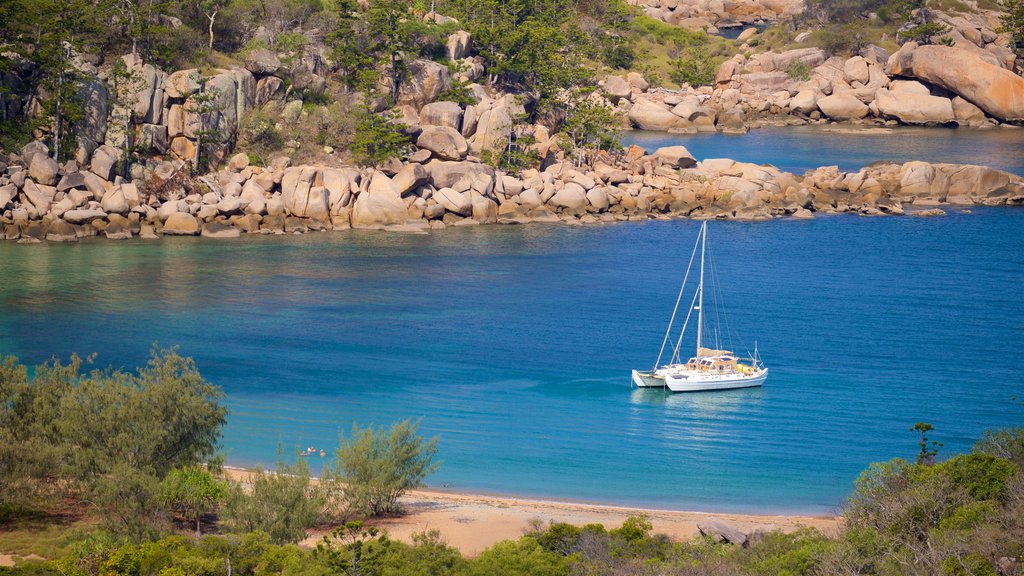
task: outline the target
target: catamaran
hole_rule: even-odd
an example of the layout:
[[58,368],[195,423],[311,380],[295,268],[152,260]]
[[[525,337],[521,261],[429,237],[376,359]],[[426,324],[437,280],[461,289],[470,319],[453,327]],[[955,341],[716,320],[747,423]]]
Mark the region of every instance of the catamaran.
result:
[[[739,358],[731,351],[718,347],[719,328],[715,326],[715,348],[705,347],[704,285],[705,281],[705,258],[707,239],[707,221],[703,221],[701,227],[657,360],[650,371],[632,370],[632,383],[639,387],[666,387],[673,392],[689,392],[743,388],[761,386],[767,377],[768,371],[759,358],[756,346],[753,354],[748,358]],[[668,363],[659,365],[669,343],[698,247],[700,251],[700,264],[699,281]],[[680,349],[693,311],[697,311],[695,355],[685,362],[681,362]]]

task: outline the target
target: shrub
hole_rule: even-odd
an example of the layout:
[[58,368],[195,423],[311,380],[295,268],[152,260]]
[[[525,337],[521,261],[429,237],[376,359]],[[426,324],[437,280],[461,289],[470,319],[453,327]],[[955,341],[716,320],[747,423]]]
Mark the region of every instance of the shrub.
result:
[[789,78],[804,81],[809,80],[812,69],[810,65],[805,62],[799,61],[795,61],[788,66],[786,71]]
[[930,44],[935,36],[939,36],[946,33],[949,29],[947,26],[936,22],[927,22],[900,31],[897,35],[902,39],[915,41],[921,44]]
[[356,162],[363,166],[378,166],[388,159],[401,156],[410,145],[410,138],[405,132],[405,126],[397,121],[397,112],[389,110],[386,114],[377,114],[364,107],[358,112],[354,135],[349,148]]
[[986,454],[1014,462],[1020,467],[1024,467],[1024,428],[1010,428],[996,431],[987,431],[982,439],[975,444],[972,451],[976,453]]
[[432,461],[437,451],[437,439],[424,440],[418,433],[419,423],[407,420],[392,425],[390,429],[353,426],[351,437],[340,439],[340,446],[336,453],[337,459],[336,474],[346,483],[345,490],[346,498],[353,509],[374,516],[391,513],[397,510],[398,500],[406,491],[421,486],[426,476],[436,471],[439,464]]
[[678,59],[672,61],[672,70],[670,74],[670,79],[677,84],[689,84],[695,87],[709,85],[713,83],[718,68],[721,63],[719,59],[712,57],[706,45],[700,44],[682,49]]
[[324,498],[318,489],[312,485],[308,465],[301,458],[296,465],[288,465],[279,461],[274,473],[257,468],[250,476],[251,488],[247,490],[242,483],[232,483],[227,496],[226,516],[228,527],[237,532],[248,532],[259,531],[267,533],[272,541],[279,543],[297,542],[306,536],[306,530],[319,522],[324,505]]

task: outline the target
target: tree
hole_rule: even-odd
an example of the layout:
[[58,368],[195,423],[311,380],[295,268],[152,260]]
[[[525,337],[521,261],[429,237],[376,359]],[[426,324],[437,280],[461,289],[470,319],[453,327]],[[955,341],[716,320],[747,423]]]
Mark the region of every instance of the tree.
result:
[[1004,32],[1010,34],[1012,40],[1019,54],[1024,54],[1024,0],[1004,0],[1000,3],[1004,13],[1000,17],[1001,26],[998,32]]
[[199,127],[195,132],[196,141],[195,154],[192,164],[193,170],[200,170],[210,165],[214,154],[213,146],[225,136],[220,130],[222,106],[222,93],[219,88],[207,86],[210,78],[196,73],[196,81],[200,87],[199,91],[188,98],[185,105],[185,111],[199,119]]
[[366,13],[366,31],[371,41],[370,50],[387,58],[387,79],[390,85],[388,104],[394,105],[397,101],[401,85],[408,71],[406,55],[416,50],[415,37],[414,33],[418,24],[412,16],[408,0],[377,0],[371,2]]
[[361,72],[373,70],[376,64],[371,49],[367,31],[366,18],[359,10],[356,0],[337,0],[335,4],[333,30],[327,35],[327,42],[331,49],[332,58],[346,86],[351,89],[356,89]]
[[336,455],[336,473],[346,484],[346,496],[353,508],[373,516],[396,512],[398,499],[408,490],[419,487],[427,476],[436,471],[439,464],[432,461],[437,451],[437,437],[427,440],[418,435],[419,421],[406,420],[392,425],[389,429],[371,427],[361,428],[354,424],[350,438],[342,437]]
[[718,67],[718,63],[710,54],[705,44],[701,43],[682,48],[679,57],[671,62],[673,67],[670,73],[670,79],[679,84],[688,84],[694,87],[704,86],[713,84]]
[[275,543],[294,543],[305,537],[307,530],[319,521],[324,505],[324,499],[318,488],[312,484],[308,466],[304,460],[300,459],[297,464],[289,465],[279,460],[275,472],[267,471],[257,468],[248,478],[250,489],[238,482],[231,483],[227,496],[225,514],[229,525],[234,531],[243,532],[261,531],[267,533]]
[[211,512],[217,505],[225,499],[227,492],[227,488],[225,484],[217,479],[206,469],[196,466],[190,466],[173,470],[164,480],[162,487],[165,502],[183,515],[186,519],[195,523],[197,537],[201,535],[201,519],[203,515]]
[[[400,156],[408,147],[411,141],[405,130],[405,126],[398,121],[396,112],[392,110],[382,114],[374,113],[366,102],[362,102],[357,106],[355,131],[349,149],[357,163],[362,166],[378,166],[388,159]],[[363,99],[368,97],[364,91]]]
[[201,11],[208,20],[208,49],[212,52],[214,40],[214,28],[217,16],[222,9],[229,4],[230,0],[195,0],[197,9]]
[[587,96],[570,103],[566,118],[560,132],[565,148],[573,153],[576,167],[592,162],[597,153],[603,150],[610,150],[620,147],[615,133],[619,126],[617,113],[604,104]]
[[159,516],[160,506],[151,506],[160,480],[174,468],[199,464],[215,455],[227,411],[219,403],[223,392],[202,378],[192,360],[180,356],[173,350],[153,350],[148,364],[132,373],[111,369],[82,372],[83,360],[74,355],[66,365],[55,361],[36,367],[32,377],[15,359],[7,359],[0,370],[0,477],[12,490],[0,490],[0,498],[22,498],[43,504],[69,495],[93,502],[114,525],[119,525],[134,536],[141,537],[135,523],[151,511]]
[[939,442],[933,441],[929,444],[927,433],[935,429],[933,426],[924,422],[919,422],[909,429],[912,432],[917,431],[920,435],[919,445],[920,451],[917,457],[917,463],[928,465],[934,464],[938,451],[937,449],[943,445]]

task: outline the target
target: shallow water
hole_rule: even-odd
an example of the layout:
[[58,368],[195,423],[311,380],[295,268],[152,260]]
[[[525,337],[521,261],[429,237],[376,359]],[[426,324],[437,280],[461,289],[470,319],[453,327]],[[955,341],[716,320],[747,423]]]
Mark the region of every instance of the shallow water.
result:
[[696,222],[678,221],[579,227],[548,225],[454,229],[423,236],[356,232],[209,241],[197,238],[118,242],[99,240],[70,245],[0,243],[0,350],[34,363],[73,352],[99,352],[99,363],[130,367],[142,363],[152,342],[179,346],[210,380],[225,388],[230,412],[224,445],[231,464],[272,464],[278,446],[332,448],[353,422],[385,424],[408,417],[421,418],[423,432],[439,435],[442,467],[429,483],[457,489],[686,509],[824,513],[840,503],[858,473],[870,462],[917,453],[912,423],[931,422],[945,453],[964,450],[988,427],[1024,424],[1024,408],[1010,400],[1024,394],[1020,354],[1024,347],[1024,209],[981,209],[932,219],[838,216],[806,221],[711,224],[709,234],[731,324],[739,340],[757,344],[771,372],[762,389],[689,395],[630,389],[628,370],[653,363],[697,230]]
[[915,160],[939,163],[979,164],[1024,175],[1024,128],[966,129],[915,127],[901,127],[889,130],[869,130],[848,126],[828,126],[767,127],[753,130],[743,135],[729,135],[718,133],[691,135],[670,134],[663,132],[632,131],[622,134],[623,145],[637,144],[651,152],[658,147],[682,144],[699,160],[710,158],[730,158],[746,162],[769,163],[783,170],[797,174],[822,166],[837,165],[845,171],[856,170],[873,162],[886,161],[904,162]]

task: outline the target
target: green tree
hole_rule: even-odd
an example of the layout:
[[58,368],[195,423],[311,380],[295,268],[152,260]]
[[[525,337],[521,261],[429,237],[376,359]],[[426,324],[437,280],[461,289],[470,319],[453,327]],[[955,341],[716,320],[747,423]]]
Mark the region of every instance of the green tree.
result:
[[248,532],[259,531],[267,533],[275,543],[297,542],[306,536],[306,532],[319,521],[324,505],[324,497],[318,488],[312,484],[308,466],[304,460],[300,459],[295,465],[289,465],[279,460],[274,472],[257,469],[249,475],[247,486],[239,482],[231,483],[226,500],[225,514],[228,526],[236,532]]
[[565,149],[572,153],[576,167],[592,163],[597,153],[603,150],[613,150],[621,147],[616,136],[620,118],[616,111],[588,96],[583,96],[570,103],[567,112],[567,116],[560,129],[560,135]]
[[349,149],[358,164],[362,166],[377,166],[391,158],[400,157],[409,147],[411,140],[406,132],[406,128],[398,119],[397,111],[390,110],[382,114],[375,113],[370,106],[376,92],[370,79],[376,77],[372,73],[364,72],[360,84],[363,88],[360,100],[355,107],[356,125]]
[[216,454],[226,411],[219,403],[222,391],[203,379],[193,362],[171,350],[154,350],[147,365],[132,373],[111,369],[82,372],[82,360],[74,355],[66,365],[56,361],[37,367],[31,379],[14,358],[5,359],[0,370],[0,475],[5,489],[0,492],[0,498],[44,505],[72,496],[91,503],[103,514],[109,525],[140,540],[161,524],[164,513],[157,497],[159,481],[174,468],[199,464]]
[[389,86],[388,103],[393,106],[397,101],[401,85],[408,71],[407,55],[415,50],[413,29],[415,25],[407,0],[377,0],[370,3],[366,13],[366,30],[371,42],[371,51],[386,58],[386,76]]
[[482,552],[469,566],[465,573],[469,576],[489,576],[493,575],[512,576],[566,576],[570,573],[568,559],[546,550],[532,536],[525,536],[519,540],[501,542]]
[[196,80],[200,87],[199,91],[188,98],[185,105],[185,111],[196,116],[199,120],[199,127],[195,132],[196,141],[195,150],[195,155],[192,162],[192,170],[197,171],[209,167],[215,155],[215,147],[225,136],[220,129],[222,108],[222,93],[220,89],[208,86],[210,78],[196,73]]
[[681,49],[679,57],[672,61],[672,69],[670,73],[670,79],[679,84],[688,84],[694,87],[704,86],[713,84],[718,67],[720,63],[710,55],[708,48],[705,44],[696,44]]
[[1018,54],[1024,53],[1024,0],[1002,0],[1001,5],[1003,12],[1000,17],[1001,26],[998,32],[1004,32],[1009,34],[1017,50]]
[[331,534],[324,537],[314,550],[314,556],[326,565],[332,572],[350,576],[364,576],[380,574],[384,557],[393,543],[388,539],[387,533],[371,526],[365,526],[361,521],[351,521],[333,530]]
[[427,440],[418,435],[419,422],[406,420],[392,425],[389,429],[370,427],[362,428],[354,424],[350,438],[342,437],[336,455],[337,460],[335,473],[346,483],[346,497],[354,509],[373,516],[396,512],[398,499],[407,491],[421,486],[426,477],[437,470],[440,465],[433,460],[437,450],[437,437]]
[[917,459],[917,463],[928,465],[934,464],[939,448],[943,445],[936,441],[929,442],[927,434],[935,429],[930,423],[919,422],[909,429],[912,432],[918,432],[920,436],[919,441],[920,450]]
[[181,513],[185,519],[195,523],[197,537],[201,535],[201,522],[202,516],[214,510],[217,505],[225,499],[227,492],[227,488],[225,484],[217,479],[206,469],[196,466],[190,466],[173,470],[164,480],[162,486],[164,501],[168,503],[171,507]]

